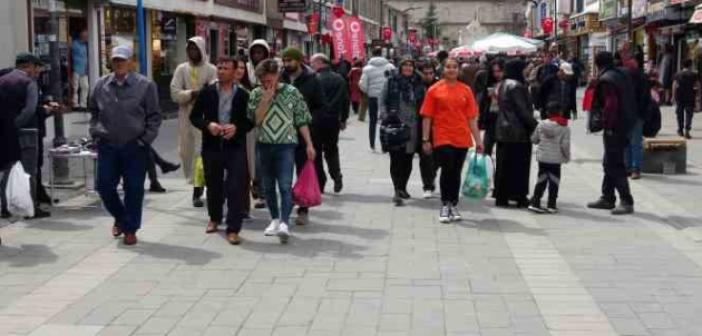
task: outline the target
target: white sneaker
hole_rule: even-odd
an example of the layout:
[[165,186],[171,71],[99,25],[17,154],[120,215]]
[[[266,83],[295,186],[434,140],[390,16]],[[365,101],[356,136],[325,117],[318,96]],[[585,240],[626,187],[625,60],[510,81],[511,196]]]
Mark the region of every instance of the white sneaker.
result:
[[285,244],[287,243],[290,236],[290,234],[288,226],[286,223],[280,223],[280,224],[277,231],[277,236],[279,237],[281,244]]
[[425,190],[422,195],[423,199],[430,199],[434,197],[434,192],[430,190]]
[[273,236],[277,234],[278,228],[280,224],[278,219],[273,219],[275,220],[272,220],[268,227],[265,229],[264,234],[266,236]]
[[453,221],[461,221],[462,219],[462,217],[457,207],[453,206],[451,207],[450,208],[450,220]]

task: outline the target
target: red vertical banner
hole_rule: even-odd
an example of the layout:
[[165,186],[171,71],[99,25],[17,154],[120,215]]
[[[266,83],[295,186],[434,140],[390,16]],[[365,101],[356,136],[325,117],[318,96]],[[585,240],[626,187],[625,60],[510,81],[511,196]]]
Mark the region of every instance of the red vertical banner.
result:
[[392,38],[392,29],[389,27],[384,27],[383,30],[383,39],[384,39],[386,43],[390,42]]
[[348,43],[350,52],[350,56],[346,59],[351,62],[354,58],[359,59],[365,59],[366,55],[365,44],[365,33],[362,21],[357,17],[353,16],[347,18],[347,27],[349,31],[349,39]]
[[342,17],[333,19],[331,23],[332,33],[332,42],[334,54],[334,58],[345,57],[343,58],[349,59],[350,50],[349,49],[350,44],[349,31],[347,27],[347,20]]
[[416,29],[410,29],[408,32],[408,43],[412,45],[415,45],[417,42],[417,33]]

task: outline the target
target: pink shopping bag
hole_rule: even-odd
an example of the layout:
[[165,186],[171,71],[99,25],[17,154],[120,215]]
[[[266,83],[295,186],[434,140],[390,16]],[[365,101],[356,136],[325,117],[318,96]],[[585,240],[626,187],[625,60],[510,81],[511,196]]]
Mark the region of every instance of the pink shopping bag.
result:
[[295,204],[302,207],[312,207],[321,205],[322,201],[321,193],[315,168],[314,161],[308,159],[293,188],[293,199]]

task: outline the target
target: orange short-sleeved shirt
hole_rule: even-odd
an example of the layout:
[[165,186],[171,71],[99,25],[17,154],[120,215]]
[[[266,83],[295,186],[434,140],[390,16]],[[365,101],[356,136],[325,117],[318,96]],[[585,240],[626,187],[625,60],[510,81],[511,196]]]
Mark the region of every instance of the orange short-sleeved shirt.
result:
[[473,140],[469,126],[469,121],[478,117],[478,110],[474,96],[470,87],[460,82],[453,84],[449,84],[445,80],[441,80],[431,87],[428,91],[424,100],[421,111],[421,116],[433,119],[433,146],[437,147],[446,145],[450,145],[459,148],[469,148],[473,147]]

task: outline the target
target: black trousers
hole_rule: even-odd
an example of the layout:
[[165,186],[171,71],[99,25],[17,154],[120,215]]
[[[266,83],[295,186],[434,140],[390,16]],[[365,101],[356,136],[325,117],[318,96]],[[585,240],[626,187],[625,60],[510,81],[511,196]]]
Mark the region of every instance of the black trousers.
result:
[[379,103],[378,98],[373,98],[369,97],[368,100],[369,129],[369,137],[370,145],[371,149],[375,149],[376,138],[376,134],[378,126]]
[[433,153],[429,154],[425,154],[420,148],[420,169],[423,185],[423,191],[435,191],[436,187],[435,183],[437,172],[437,168],[434,157]]
[[324,190],[327,180],[327,176],[324,169],[324,162],[326,161],[329,176],[334,181],[342,179],[338,146],[340,130],[338,127],[321,127],[315,127],[313,131],[313,141],[317,155],[315,161],[315,166],[321,190]]
[[394,188],[395,191],[405,191],[412,171],[414,153],[409,153],[404,149],[401,150],[393,151],[389,151],[390,157],[390,173]]
[[242,225],[243,216],[246,211],[245,206],[247,196],[247,168],[245,147],[241,145],[226,148],[222,150],[203,150],[202,155],[205,174],[208,213],[212,222],[222,223],[224,202],[226,199],[228,209],[226,218],[227,232],[239,233]]
[[457,205],[459,198],[459,192],[461,185],[461,173],[467,154],[467,148],[458,148],[451,146],[441,146],[434,149],[436,162],[441,169],[440,183],[441,195],[441,200],[444,205]]
[[556,206],[559,189],[561,174],[561,164],[552,164],[539,162],[538,166],[539,166],[538,176],[532,200],[532,205],[540,206],[540,202],[547,187],[549,192],[548,199],[548,208],[556,208]]
[[156,166],[162,167],[169,162],[164,159],[152,148],[149,148],[149,154],[147,160],[147,174],[149,179],[152,184],[158,183],[158,176]]
[[604,150],[603,169],[604,167],[604,176],[602,184],[602,198],[607,201],[612,203],[616,202],[615,190],[618,192],[622,203],[628,205],[633,205],[634,201],[630,189],[627,173],[627,169],[624,161],[625,155],[625,150],[629,142],[628,136],[624,136],[616,134],[608,134],[607,130],[603,136]]
[[678,104],[676,108],[676,112],[678,128],[678,132],[686,131],[690,131],[692,127],[692,121],[694,114],[694,104],[689,105],[687,104]]

